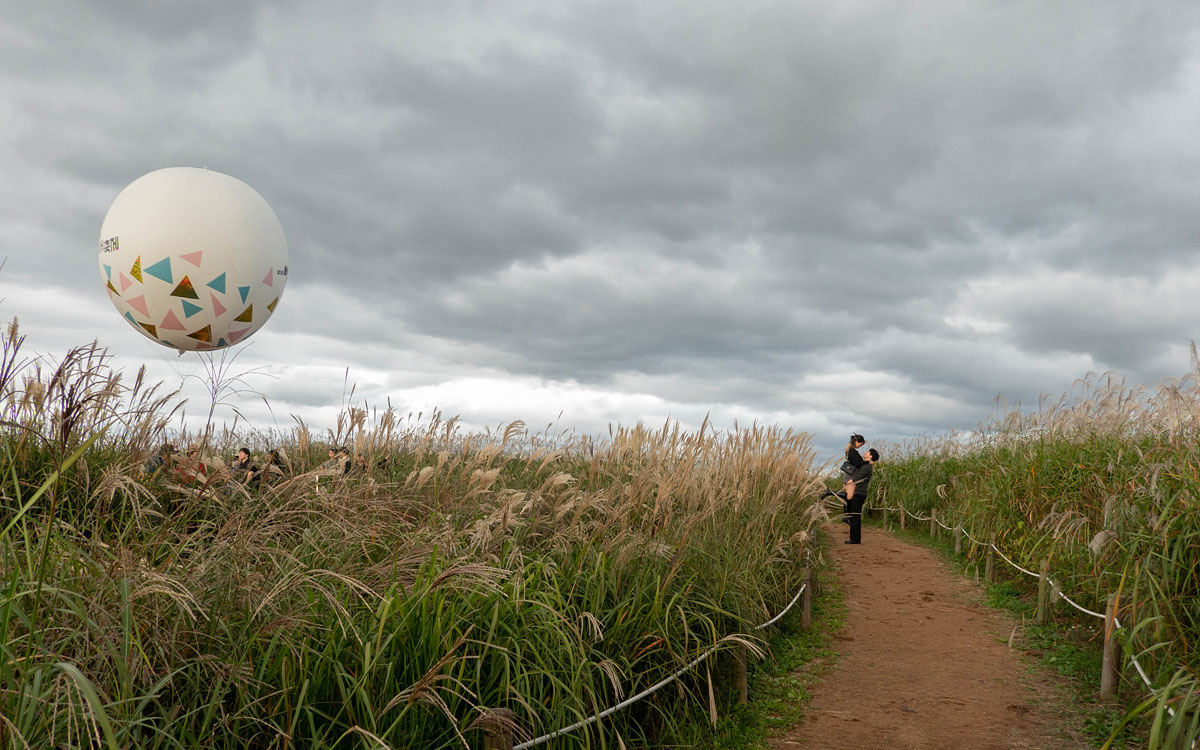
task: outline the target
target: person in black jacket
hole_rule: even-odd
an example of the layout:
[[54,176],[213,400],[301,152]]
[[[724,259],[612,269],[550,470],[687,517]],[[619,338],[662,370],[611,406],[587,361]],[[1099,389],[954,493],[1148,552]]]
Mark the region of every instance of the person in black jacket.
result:
[[[843,472],[843,483],[849,479],[853,472],[863,465],[864,460],[858,449],[865,445],[865,438],[861,434],[853,433],[850,438],[844,450],[844,461],[839,469]],[[843,502],[843,513],[842,522],[849,523],[850,510],[845,490],[836,492],[826,489],[822,497],[829,496],[840,498]]]
[[[855,433],[851,435],[848,444],[844,450],[845,460],[840,468],[844,475],[843,482],[849,479],[851,475],[863,465],[864,460],[858,449],[865,445],[865,439],[863,435]],[[844,490],[837,495],[842,498],[845,515],[843,519],[848,524],[850,510],[849,503]]]
[[851,544],[861,544],[861,523],[862,511],[870,481],[873,473],[873,464],[878,461],[879,453],[873,448],[868,450],[863,458],[863,464],[855,470],[845,484],[845,488],[850,528],[850,538],[844,543]]

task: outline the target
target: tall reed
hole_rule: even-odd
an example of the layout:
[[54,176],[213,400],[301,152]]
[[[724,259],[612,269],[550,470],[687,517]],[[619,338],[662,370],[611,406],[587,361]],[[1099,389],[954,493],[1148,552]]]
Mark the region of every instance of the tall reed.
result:
[[[915,441],[905,446],[900,459],[882,464],[888,504],[902,503],[915,512],[936,508],[940,518],[957,518],[975,534],[996,533],[997,545],[1032,569],[1045,557],[1068,594],[1090,608],[1102,612],[1109,594],[1118,592],[1127,648],[1163,687],[1161,699],[1142,704],[1138,709],[1157,714],[1152,741],[1156,747],[1185,736],[1193,743],[1200,734],[1199,680],[1200,644],[1200,388],[1196,373],[1163,382],[1154,388],[1131,387],[1113,374],[1084,377],[1070,394],[1043,401],[1035,412],[1025,412],[1017,405],[1000,405],[994,417],[971,433]],[[1127,667],[1129,688],[1140,691],[1141,679]],[[1173,720],[1166,710],[1168,704],[1176,713]]]
[[[280,449],[288,462],[284,477],[252,490],[221,470],[190,482],[169,471],[143,475],[143,460],[164,441],[178,398],[147,386],[141,373],[128,387],[95,346],[73,351],[53,367],[22,359],[15,325],[0,360],[0,471],[0,711],[0,745],[140,747],[478,747],[480,721],[495,708],[512,709],[518,737],[529,738],[591,715],[677,669],[706,647],[751,643],[751,628],[781,609],[798,586],[812,528],[823,512],[811,500],[817,481],[808,436],[760,425],[726,432],[637,425],[616,428],[610,439],[531,432],[519,421],[485,434],[465,433],[453,418],[350,408],[329,435],[315,436],[300,417],[289,435],[258,435],[257,450]],[[675,729],[679,706],[709,693],[703,674],[550,746],[575,747],[665,742]],[[345,444],[369,457],[369,470],[346,475],[320,468],[329,444]],[[225,456],[255,435],[213,435],[213,453]]]

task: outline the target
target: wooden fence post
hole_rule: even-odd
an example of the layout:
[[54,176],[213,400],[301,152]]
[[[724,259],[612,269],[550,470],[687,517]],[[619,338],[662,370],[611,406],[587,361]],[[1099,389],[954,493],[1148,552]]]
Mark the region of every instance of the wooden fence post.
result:
[[801,601],[801,625],[803,629],[807,630],[811,628],[811,615],[812,601],[813,579],[812,569],[807,567],[802,570],[802,578],[805,586]]
[[512,750],[514,742],[514,734],[513,729],[515,722],[515,714],[509,709],[500,708],[491,710],[481,719],[481,725],[485,733],[484,744],[484,750]]
[[1115,625],[1117,598],[1115,594],[1109,594],[1105,616],[1105,626],[1100,694],[1101,699],[1110,699],[1114,697],[1119,678],[1120,647],[1116,640]]
[[1048,558],[1043,558],[1041,563],[1038,586],[1037,606],[1035,619],[1038,624],[1045,624],[1047,618],[1048,602],[1048,582],[1049,562]]
[[994,546],[996,538],[995,532],[991,532],[989,545],[987,551],[985,567],[985,580],[989,583],[994,582],[995,570],[995,557]]
[[748,701],[748,685],[747,672],[748,650],[744,644],[738,644],[735,653],[735,677],[738,694],[738,701],[739,705],[746,705]]
[[883,529],[886,531],[890,530],[889,519],[889,512],[888,508],[884,507],[883,509]]
[[900,505],[900,528],[902,531],[906,529],[906,521],[907,513],[902,502]]
[[962,553],[962,544],[963,530],[960,524],[954,528],[954,552],[956,556],[960,556]]
[[937,539],[936,509],[931,509],[930,524],[930,534],[931,540]]

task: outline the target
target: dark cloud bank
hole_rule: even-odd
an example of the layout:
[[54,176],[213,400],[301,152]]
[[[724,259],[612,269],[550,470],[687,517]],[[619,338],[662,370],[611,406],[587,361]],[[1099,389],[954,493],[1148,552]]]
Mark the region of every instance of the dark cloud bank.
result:
[[97,335],[125,360],[166,364],[107,314],[92,255],[103,214],[120,188],[144,172],[166,165],[203,165],[245,179],[271,202],[290,236],[293,282],[278,313],[245,356],[247,363],[270,362],[281,379],[260,386],[279,408],[327,414],[341,403],[346,368],[364,384],[357,394],[422,409],[431,398],[477,424],[558,414],[586,431],[612,420],[766,420],[820,433],[830,449],[852,428],[890,439],[978,422],[999,394],[1033,404],[1042,392],[1060,393],[1089,370],[1116,369],[1142,382],[1182,373],[1195,329],[1200,141],[1200,17],[1192,3],[988,3],[728,4],[595,2],[503,5],[273,3],[187,10],[175,4],[36,4],[0,23],[0,151],[5,303],[47,351]]

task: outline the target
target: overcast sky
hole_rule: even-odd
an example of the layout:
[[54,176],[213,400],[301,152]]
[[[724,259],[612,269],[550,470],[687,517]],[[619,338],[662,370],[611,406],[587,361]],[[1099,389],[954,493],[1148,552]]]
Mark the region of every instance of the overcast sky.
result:
[[[164,166],[205,166],[248,182],[273,206],[289,239],[291,280],[274,316],[239,355],[238,367],[269,366],[273,377],[253,379],[285,429],[293,413],[319,429],[330,426],[352,383],[354,403],[456,414],[477,428],[517,419],[594,433],[636,422],[774,423],[813,433],[826,453],[836,451],[852,429],[886,441],[973,425],[988,416],[997,395],[1035,405],[1040,394],[1060,394],[1089,371],[1115,370],[1137,383],[1186,373],[1200,289],[1200,5],[1194,2],[1018,1],[717,2],[641,0],[519,2],[69,3],[47,0],[9,6],[0,25],[0,313],[19,317],[31,350],[53,357],[97,337],[124,367],[144,362],[169,382],[199,369],[195,354],[180,358],[133,332],[111,307],[96,265],[100,224],[117,192],[140,175]],[[268,426],[273,417],[248,396],[241,409]]]

